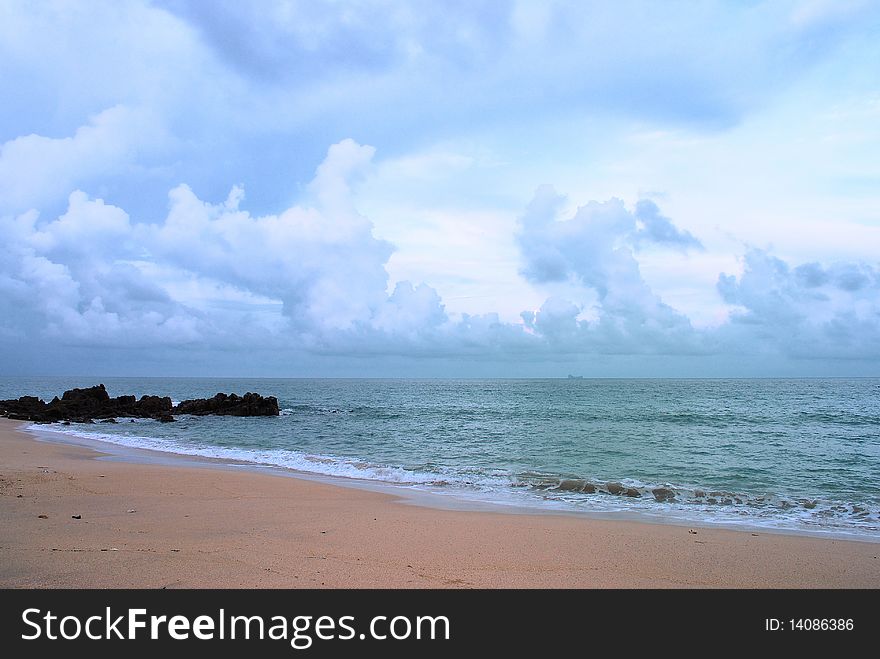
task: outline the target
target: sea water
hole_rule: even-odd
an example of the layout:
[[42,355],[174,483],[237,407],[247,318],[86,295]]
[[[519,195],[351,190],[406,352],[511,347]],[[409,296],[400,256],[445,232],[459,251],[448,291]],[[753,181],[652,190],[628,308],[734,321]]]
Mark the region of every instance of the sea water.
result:
[[[179,416],[176,424],[153,421],[39,426],[42,430],[159,451],[232,460],[444,494],[461,500],[551,512],[636,515],[660,521],[737,525],[880,539],[880,379],[630,379],[462,380],[93,378],[0,378],[0,399],[29,394],[49,399],[72,387],[104,383],[111,395],[169,395],[174,400],[250,391],[276,396],[282,409],[280,417],[247,418]],[[610,494],[617,483],[636,496]]]

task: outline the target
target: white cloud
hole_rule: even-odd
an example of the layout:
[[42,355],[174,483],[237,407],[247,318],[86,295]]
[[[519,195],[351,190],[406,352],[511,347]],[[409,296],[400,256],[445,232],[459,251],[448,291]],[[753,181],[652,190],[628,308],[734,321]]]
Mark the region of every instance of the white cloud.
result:
[[793,266],[763,250],[751,249],[744,257],[744,271],[739,277],[723,274],[719,276],[718,289],[725,301],[735,306],[730,323],[719,329],[719,335],[726,343],[727,349],[736,352],[775,352],[808,359],[823,358],[880,359],[880,271],[870,264],[838,262],[827,266],[814,262]]
[[807,263],[794,267],[764,250],[747,251],[740,275],[719,275],[717,290],[722,302],[731,309],[729,322],[697,330],[686,315],[665,303],[642,276],[639,258],[665,250],[667,257],[684,261],[703,247],[696,237],[676,227],[653,202],[642,200],[630,210],[620,199],[583,204],[567,219],[559,218],[565,200],[549,186],[541,186],[521,217],[517,239],[522,255],[522,272],[536,290],[548,292],[544,303],[510,323],[494,313],[451,314],[437,291],[426,283],[390,282],[387,267],[393,246],[375,236],[373,223],[355,208],[352,183],[371,169],[375,150],[346,139],[330,148],[307,189],[307,199],[277,214],[253,215],[243,208],[244,190],[235,185],[223,202],[207,203],[184,184],[171,190],[166,218],[154,223],[135,221],[122,209],[79,191],[70,194],[66,211],[54,219],[41,220],[35,210],[1,217],[0,228],[6,239],[0,246],[0,331],[7,351],[28,343],[161,350],[190,345],[240,351],[297,351],[323,355],[402,356],[514,360],[561,360],[592,355],[735,355],[759,352],[795,357],[880,358],[880,275],[875,265],[851,262]]
[[[7,238],[0,250],[1,285],[10,303],[2,322],[6,335],[43,335],[75,343],[135,345],[184,343],[199,340],[245,346],[255,336],[281,343],[294,338],[319,348],[336,332],[378,331],[411,336],[446,320],[438,297],[430,287],[400,282],[389,297],[385,265],[393,248],[372,235],[372,223],[356,211],[351,203],[350,180],[370,164],[374,149],[346,140],[332,146],[309,188],[314,203],[294,206],[277,215],[254,216],[240,208],[244,192],[235,186],[226,200],[215,205],[201,200],[184,184],[170,191],[168,216],[158,224],[133,222],[123,210],[77,191],[70,195],[67,211],[54,220],[41,222],[34,211],[0,218],[0,227]],[[190,281],[189,295],[213,292],[228,301],[238,297],[240,313],[173,296],[186,287],[168,285],[169,280]],[[267,311],[265,300],[283,303]]]
[[100,178],[110,178],[133,166],[141,155],[158,151],[171,139],[150,112],[117,106],[105,110],[91,118],[88,124],[78,128],[72,137],[52,138],[34,134],[18,137],[0,145],[0,213],[21,211],[50,204],[67,196],[72,189]]

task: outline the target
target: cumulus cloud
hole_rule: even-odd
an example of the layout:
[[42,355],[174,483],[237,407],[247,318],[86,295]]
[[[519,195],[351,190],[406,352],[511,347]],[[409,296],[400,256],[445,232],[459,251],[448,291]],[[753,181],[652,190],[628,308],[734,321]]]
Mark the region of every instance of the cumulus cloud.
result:
[[744,271],[738,276],[721,273],[717,286],[723,299],[734,307],[729,324],[719,329],[719,336],[724,340],[727,350],[737,352],[778,352],[801,358],[840,358],[873,359],[880,357],[880,270],[867,263],[834,263],[827,266],[814,262],[794,266],[764,250],[750,249],[743,258]]
[[384,265],[392,251],[391,245],[372,236],[372,223],[352,207],[348,187],[349,178],[368,163],[374,150],[347,140],[331,147],[310,186],[314,201],[312,205],[294,206],[277,215],[253,216],[239,207],[243,194],[237,187],[221,205],[203,202],[184,184],[170,192],[170,209],[165,223],[141,229],[154,259],[283,302],[283,313],[293,325],[306,329],[323,327],[345,329],[357,322],[367,322],[386,296],[387,276]]
[[71,137],[53,138],[32,134],[18,137],[0,145],[0,213],[22,211],[35,206],[40,207],[66,197],[72,189],[92,182],[100,177],[103,183],[135,165],[141,155],[157,152],[171,139],[152,113],[123,106],[114,106],[95,115]]
[[661,215],[657,205],[647,200],[640,201],[633,212],[627,210],[622,200],[612,199],[605,202],[592,201],[581,207],[567,221],[557,221],[557,215],[565,200],[549,185],[539,187],[521,220],[521,230],[518,239],[525,261],[522,273],[527,279],[538,283],[565,280],[573,277],[597,291],[601,297],[607,296],[615,286],[641,287],[641,275],[633,253],[635,249],[653,246],[670,246],[683,250],[702,249],[701,243],[688,232],[676,228],[669,219]]
[[694,334],[687,318],[664,303],[651,289],[642,277],[635,251],[655,246],[671,246],[683,251],[703,248],[698,240],[687,232],[677,229],[668,218],[663,217],[654,203],[641,201],[632,212],[618,199],[601,202],[592,201],[576,210],[572,217],[562,221],[557,217],[565,199],[551,187],[541,186],[521,219],[521,229],[518,239],[524,261],[522,272],[526,279],[536,284],[569,281],[594,291],[598,298],[595,321],[575,321],[574,317],[582,310],[551,299],[533,318],[525,317],[527,325],[549,338],[558,337],[562,328],[570,339],[575,327],[583,330],[579,335],[580,349],[607,352],[638,352],[672,348],[675,352],[695,350]]
[[670,219],[662,215],[657,205],[651,200],[645,199],[640,201],[636,204],[634,215],[637,221],[638,227],[633,237],[634,244],[637,246],[643,243],[679,248],[685,251],[689,249],[703,250],[703,245],[690,232],[676,228]]
[[564,353],[749,355],[760,354],[813,359],[880,358],[880,270],[864,262],[808,263],[793,265],[765,250],[749,249],[742,258],[743,271],[740,275],[719,274],[716,290],[730,310],[729,322],[697,331],[684,314],[665,304],[641,275],[638,259],[639,250],[663,248],[669,250],[668,258],[685,258],[689,251],[704,249],[699,240],[662,215],[656,203],[642,200],[631,211],[618,199],[581,205],[567,220],[558,217],[565,199],[548,186],[541,186],[522,217],[518,240],[523,257],[522,275],[535,285],[551,288],[562,281],[596,292],[595,305],[579,304],[552,294],[540,309],[522,313],[524,328],[547,344]]
[[516,354],[538,356],[603,352],[651,352],[661,346],[677,352],[690,330],[687,320],[662,303],[641,278],[632,245],[669,244],[686,248],[699,243],[676,228],[653,207],[641,205],[632,213],[618,200],[587,205],[566,223],[554,220],[561,197],[548,188],[541,188],[523,217],[522,246],[533,281],[573,277],[599,291],[601,313],[595,322],[581,319],[581,307],[553,296],[536,312],[524,313],[522,323],[506,323],[493,313],[450,316],[438,292],[425,283],[389,282],[386,265],[394,247],[374,235],[373,224],[353,204],[352,185],[371,165],[375,150],[348,139],[331,146],[306,191],[306,200],[277,214],[255,215],[244,209],[245,190],[235,185],[223,202],[202,201],[185,183],[170,190],[166,218],[155,223],[134,220],[123,209],[76,190],[70,195],[65,213],[44,222],[35,210],[1,218],[0,229],[8,238],[0,249],[0,284],[7,309],[0,324],[4,336],[84,345],[129,347],[201,345],[241,349],[256,343],[267,349],[296,349],[325,354],[387,354],[495,357]]
[[36,211],[0,217],[0,230],[7,239],[0,246],[0,287],[5,307],[0,326],[4,335],[21,339],[39,337],[74,344],[134,346],[183,344],[195,342],[242,348],[258,340],[264,347],[294,346],[315,350],[339,350],[341,345],[355,347],[355,338],[410,342],[448,321],[438,294],[426,285],[399,281],[389,295],[385,265],[393,247],[373,235],[372,223],[353,207],[350,184],[370,164],[374,149],[346,140],[331,146],[308,189],[308,201],[277,214],[256,216],[241,208],[245,192],[236,185],[222,203],[203,202],[186,184],[170,190],[167,216],[159,223],[134,222],[124,210],[76,190],[69,197],[67,211],[50,221],[41,221]]
[[[431,357],[482,360],[566,360],[593,355],[736,355],[763,351],[795,357],[880,358],[880,272],[872,264],[851,262],[790,264],[765,250],[747,251],[741,274],[720,274],[716,291],[731,310],[730,321],[715,329],[695,330],[686,315],[666,304],[642,276],[639,259],[645,252],[662,250],[670,259],[683,259],[704,248],[696,236],[676,226],[653,201],[642,200],[629,208],[622,200],[591,201],[564,218],[565,198],[548,185],[539,188],[519,219],[518,241],[523,279],[548,295],[539,308],[522,312],[519,322],[505,322],[492,312],[476,315],[449,313],[439,293],[427,283],[390,281],[386,265],[395,247],[375,235],[373,222],[357,210],[353,186],[373,165],[374,149],[348,139],[331,146],[300,201],[279,213],[253,214],[245,208],[245,189],[234,185],[224,200],[210,203],[183,183],[169,191],[166,215],[159,222],[133,217],[122,208],[78,190],[70,193],[64,213],[43,220],[35,209],[0,216],[0,332],[4,352],[51,345],[128,349],[132,351],[202,349],[244,353]],[[590,293],[585,297],[559,294],[564,289]]]

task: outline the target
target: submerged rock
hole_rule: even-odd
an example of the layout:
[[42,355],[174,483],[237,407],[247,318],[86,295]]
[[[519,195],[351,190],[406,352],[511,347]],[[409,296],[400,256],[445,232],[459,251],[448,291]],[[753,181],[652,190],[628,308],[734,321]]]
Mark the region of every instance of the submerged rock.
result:
[[675,499],[675,491],[670,488],[662,487],[652,489],[652,493],[656,501],[660,502],[671,501]]
[[580,479],[563,479],[556,488],[562,491],[570,491],[581,492],[590,494],[596,492],[596,486],[588,481]]
[[622,494],[625,490],[624,486],[618,482],[610,482],[605,484],[606,489],[610,494],[614,495],[618,495]]

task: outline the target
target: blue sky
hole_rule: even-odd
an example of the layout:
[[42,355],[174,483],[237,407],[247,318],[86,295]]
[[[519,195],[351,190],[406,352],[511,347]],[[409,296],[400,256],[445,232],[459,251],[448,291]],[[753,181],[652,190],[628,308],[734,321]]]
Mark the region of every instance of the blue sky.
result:
[[205,2],[181,0],[35,3],[6,0],[0,4],[0,232],[0,372],[17,373],[323,376],[667,376],[878,375],[880,362],[880,2],[854,0],[655,2],[372,2]]

